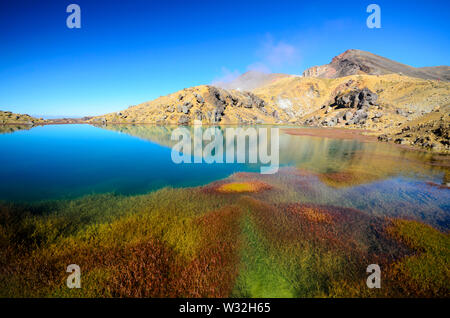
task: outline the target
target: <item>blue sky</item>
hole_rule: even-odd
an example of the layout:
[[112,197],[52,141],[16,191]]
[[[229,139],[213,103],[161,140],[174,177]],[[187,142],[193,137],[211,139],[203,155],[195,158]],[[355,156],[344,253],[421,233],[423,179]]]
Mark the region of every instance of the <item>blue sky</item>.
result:
[[[449,65],[450,39],[450,1],[300,1],[242,1],[173,1],[62,0],[46,1],[2,0],[0,6],[0,109],[29,114],[73,116],[92,115],[119,110],[187,87],[204,84],[232,77],[251,69],[300,74],[308,67],[328,63],[332,57],[350,48],[365,50],[414,66]],[[66,28],[66,8],[71,2],[81,6],[81,29]],[[368,29],[366,8],[371,2],[381,6],[381,29]]]

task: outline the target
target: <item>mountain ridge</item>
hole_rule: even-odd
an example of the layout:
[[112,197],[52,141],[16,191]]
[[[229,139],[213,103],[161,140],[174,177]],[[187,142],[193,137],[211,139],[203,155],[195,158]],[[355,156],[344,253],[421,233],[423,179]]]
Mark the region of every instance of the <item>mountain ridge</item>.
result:
[[[450,67],[442,66],[415,68],[371,53],[358,50],[347,50],[333,58],[330,64],[307,69],[302,76],[277,73],[267,73],[255,71],[250,71],[221,86],[203,85],[187,88],[147,102],[131,106],[121,111],[74,120],[66,119],[45,121],[45,123],[78,123],[83,122],[96,125],[123,124],[193,125],[199,124],[218,125],[289,124],[306,126],[358,128],[372,131],[375,135],[382,136],[381,141],[390,140],[443,152],[450,152],[450,146],[448,141],[450,93],[450,82],[440,78],[448,78]],[[3,119],[3,123],[14,123],[15,115],[9,112]],[[407,127],[416,134],[414,140],[404,131],[398,131],[402,127]],[[422,141],[417,138],[422,130],[429,137]],[[415,126],[423,125],[429,128],[423,129]]]
[[310,67],[303,72],[303,77],[337,78],[352,75],[360,75],[364,74],[371,75],[385,75],[395,73],[403,75],[425,79],[450,81],[450,66],[440,66],[416,68],[369,52],[354,49],[350,49],[334,57],[329,64]]

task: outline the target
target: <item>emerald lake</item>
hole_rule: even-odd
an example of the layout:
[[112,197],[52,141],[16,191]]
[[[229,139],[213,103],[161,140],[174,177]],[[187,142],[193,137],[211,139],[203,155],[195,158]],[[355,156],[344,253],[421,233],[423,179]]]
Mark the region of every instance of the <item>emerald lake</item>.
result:
[[[450,202],[448,157],[410,150],[389,144],[357,138],[349,139],[323,137],[323,131],[317,131],[322,137],[302,134],[304,128],[274,127],[279,129],[279,170],[273,174],[260,174],[260,163],[173,163],[171,150],[178,141],[171,138],[177,126],[111,125],[97,127],[86,125],[48,125],[36,127],[4,127],[0,139],[0,226],[1,295],[8,297],[279,297],[399,297],[409,292],[413,280],[413,296],[447,295],[448,233],[450,226]],[[368,289],[365,284],[367,264],[379,264],[384,271],[383,289]],[[83,289],[68,289],[65,285],[67,264],[77,264],[83,270]],[[208,128],[184,127],[185,133]],[[246,143],[245,153],[252,151],[251,143]],[[420,275],[416,276],[416,268],[425,268]],[[36,273],[33,266],[46,269]],[[225,127],[216,127],[221,134]]]
[[[216,180],[223,179],[237,172],[259,172],[259,164],[209,164],[205,163],[175,164],[171,158],[171,147],[176,143],[170,139],[174,127],[139,125],[112,125],[101,127],[86,125],[47,125],[0,134],[0,145],[2,152],[0,159],[0,200],[20,202],[76,198],[87,194],[112,193],[128,195],[141,194],[165,187],[188,187],[204,185]],[[438,186],[449,182],[448,158],[400,148],[383,143],[318,137],[288,135],[280,128],[279,152],[280,156],[280,167],[290,166],[317,174],[318,178],[317,187],[325,187],[327,191],[324,196],[312,200],[329,203],[338,197],[352,194],[352,200],[348,199],[341,201],[366,209],[377,205],[381,194],[385,192],[397,203],[417,204],[414,215],[422,208],[433,215],[422,215],[424,220],[431,219],[447,229],[450,220],[449,206],[450,198],[448,189]],[[338,177],[344,172],[343,178]],[[393,212],[383,211],[388,214]]]

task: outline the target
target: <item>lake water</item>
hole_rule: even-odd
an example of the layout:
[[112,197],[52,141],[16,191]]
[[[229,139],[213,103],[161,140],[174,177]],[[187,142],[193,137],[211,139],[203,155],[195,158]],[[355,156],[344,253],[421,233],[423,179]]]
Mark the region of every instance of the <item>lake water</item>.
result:
[[[99,127],[87,125],[50,125],[0,134],[0,199],[8,201],[34,201],[80,197],[86,194],[101,193],[115,193],[128,195],[144,193],[167,186],[180,187],[203,185],[219,179],[223,179],[236,172],[246,171],[259,172],[259,165],[233,164],[174,164],[171,157],[171,147],[175,142],[170,139],[173,127],[126,125]],[[318,175],[318,184],[326,187],[335,193],[352,193],[352,200],[364,202],[367,192],[380,194],[384,191],[395,194],[397,201],[417,199],[418,208],[428,200],[436,200],[434,207],[440,215],[439,226],[447,228],[449,219],[449,190],[438,186],[449,182],[448,159],[420,152],[407,150],[384,143],[289,135],[280,130],[280,166],[291,166]],[[436,191],[430,198],[429,191]]]
[[[0,222],[0,297],[376,297],[426,297],[447,297],[450,216],[449,163],[448,157],[410,150],[389,144],[362,139],[340,139],[301,135],[308,131],[323,136],[337,131],[279,127],[279,170],[274,174],[260,174],[260,164],[208,163],[175,164],[172,160],[172,148],[178,141],[170,139],[177,127],[138,125],[109,125],[102,127],[86,125],[50,125],[38,127],[0,127]],[[379,264],[382,269],[382,289],[366,289],[367,264]],[[66,285],[68,264],[77,264],[82,270],[82,288],[69,289]],[[207,133],[206,127],[183,127],[184,134]],[[251,154],[256,147],[248,142],[240,153]],[[221,145],[229,145],[232,138],[225,138]],[[273,127],[255,126],[249,128],[261,130]],[[216,127],[217,136],[221,136],[224,129]],[[207,150],[208,141],[201,145]]]

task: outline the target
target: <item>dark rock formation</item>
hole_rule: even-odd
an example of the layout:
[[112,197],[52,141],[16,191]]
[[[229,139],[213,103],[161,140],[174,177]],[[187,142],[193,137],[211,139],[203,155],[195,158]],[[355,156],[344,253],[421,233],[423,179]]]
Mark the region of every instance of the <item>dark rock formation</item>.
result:
[[355,108],[360,109],[369,107],[375,105],[378,98],[378,95],[365,87],[366,88],[360,89],[354,89],[348,92],[342,94],[338,94],[335,98],[334,103],[330,106],[337,108]]

